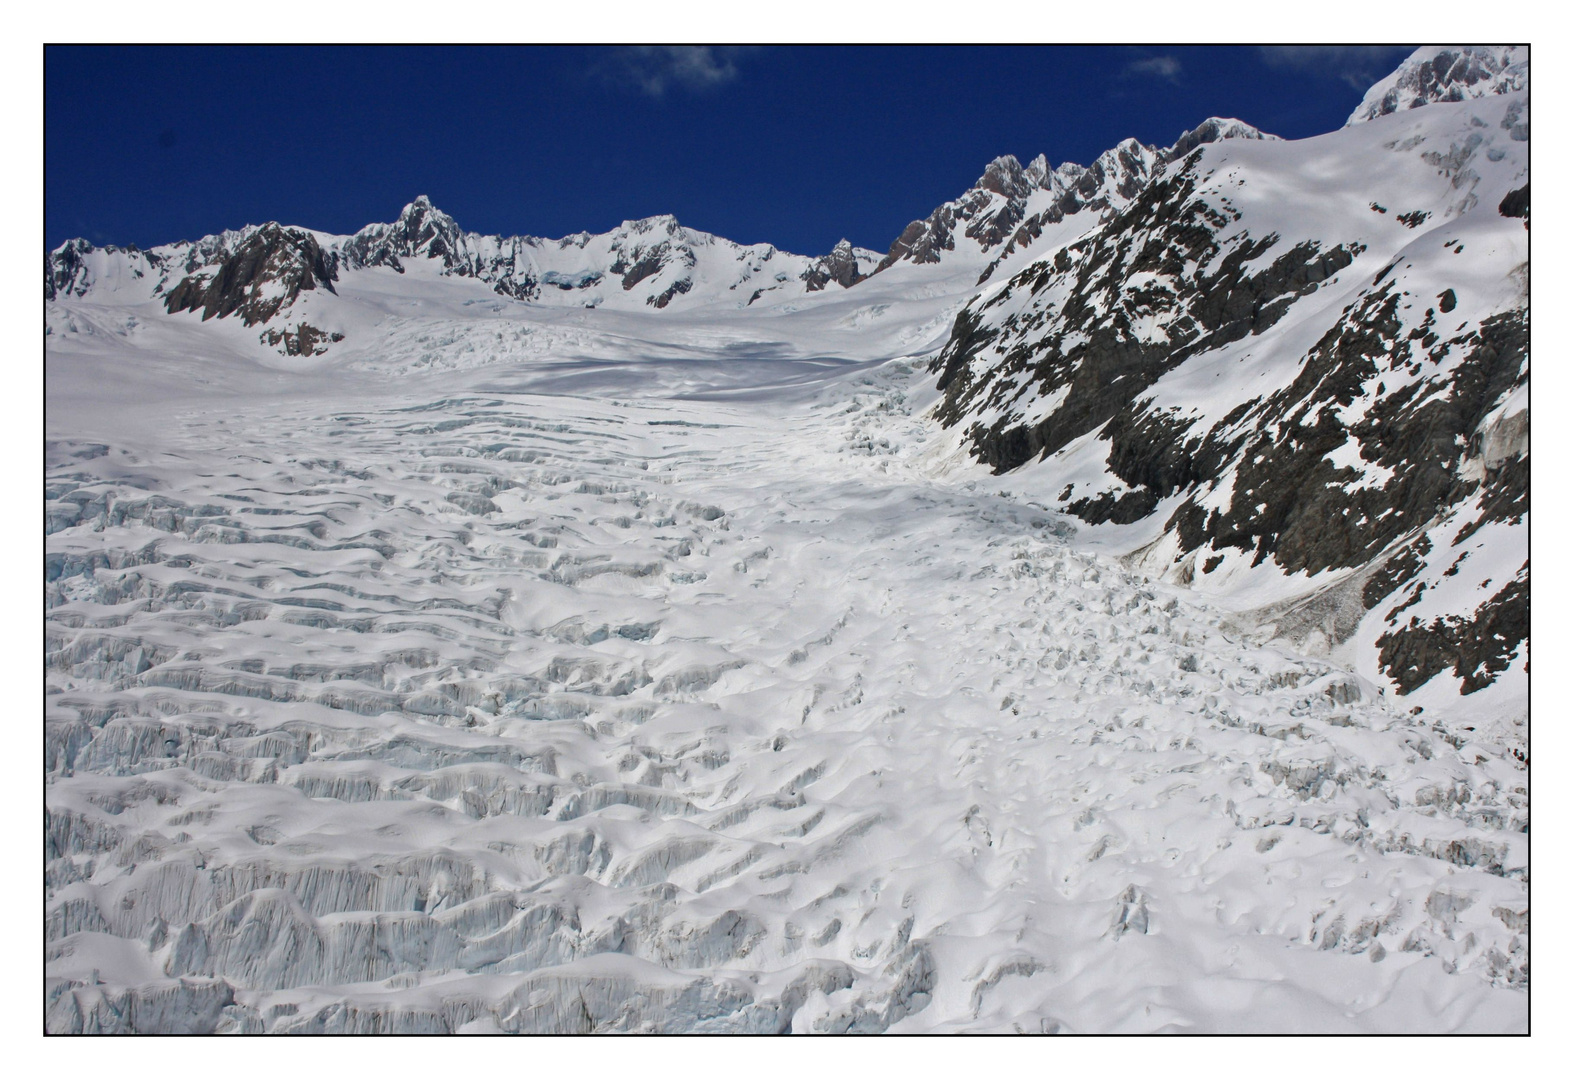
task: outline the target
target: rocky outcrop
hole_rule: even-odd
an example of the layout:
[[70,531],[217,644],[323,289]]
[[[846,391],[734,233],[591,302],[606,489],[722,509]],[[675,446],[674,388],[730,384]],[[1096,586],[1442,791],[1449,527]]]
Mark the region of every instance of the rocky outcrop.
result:
[[1529,183],[1522,187],[1509,192],[1500,202],[1498,208],[1500,214],[1505,217],[1522,218],[1525,222],[1525,228],[1529,229],[1530,207]]
[[849,288],[867,276],[862,270],[858,255],[849,240],[843,238],[831,252],[817,260],[801,276],[809,292],[822,291],[830,282],[845,288]]
[[[1491,685],[1527,646],[1528,581],[1513,577],[1513,552],[1528,512],[1528,314],[1522,291],[1527,243],[1503,218],[1528,220],[1523,96],[1511,92],[1473,114],[1440,113],[1432,126],[1380,146],[1392,161],[1372,156],[1371,138],[1353,132],[1350,153],[1393,173],[1392,190],[1409,193],[1441,172],[1449,179],[1435,203],[1387,215],[1388,188],[1350,190],[1350,208],[1304,221],[1273,206],[1300,166],[1209,149],[1222,138],[1251,137],[1215,119],[1182,137],[1129,197],[1106,182],[1088,185],[1112,201],[1093,230],[1051,249],[963,309],[931,369],[944,396],[935,414],[977,459],[1001,473],[1025,467],[1045,469],[1059,509],[1096,526],[1143,526],[1146,540],[1133,559],[1180,584],[1202,583],[1228,563],[1235,576],[1269,573],[1350,585],[1268,613],[1280,627],[1315,624],[1329,646],[1361,630],[1384,671],[1408,694],[1448,670],[1467,694]],[[1437,101],[1470,88],[1514,85],[1506,66],[1490,79],[1422,57]],[[1494,237],[1465,242],[1462,215]],[[1055,212],[1054,207],[1018,227],[1023,241]],[[1490,290],[1481,284],[1485,257],[1502,277]],[[1470,596],[1444,579],[1481,581]],[[1334,150],[1325,144],[1318,161],[1326,176]],[[1127,175],[1137,177],[1141,158],[1127,156]],[[1365,164],[1346,183],[1368,183]],[[1326,627],[1319,604],[1338,616]]]
[[343,340],[344,334],[337,332],[326,332],[302,322],[293,330],[287,329],[269,328],[260,337],[264,344],[276,348],[288,356],[309,356],[320,355],[326,352],[329,344]]
[[434,207],[427,195],[421,195],[405,207],[394,223],[369,225],[344,242],[341,249],[347,265],[355,268],[386,266],[400,273],[405,272],[400,259],[433,258],[440,259],[444,268],[470,274],[475,269],[463,234],[452,217]]
[[1508,669],[1529,636],[1529,564],[1528,559],[1514,578],[1487,601],[1464,616],[1442,616],[1424,624],[1414,615],[1407,625],[1379,637],[1380,663],[1405,693],[1413,691],[1441,672],[1451,669],[1461,681],[1462,693],[1468,694],[1490,685],[1497,676]]
[[[1195,196],[1197,169],[1192,164],[1150,185],[1102,231],[1057,253],[1054,261],[1034,264],[975,309],[969,328],[960,322],[952,340],[931,365],[947,395],[937,415],[949,426],[983,412],[999,417],[989,426],[975,421],[969,430],[975,455],[1000,472],[1019,467],[1115,420],[1133,481],[1154,489],[1148,507],[1183,483],[1194,482],[1199,466],[1186,454],[1167,464],[1153,425],[1140,422],[1136,408],[1145,391],[1164,374],[1192,356],[1268,329],[1302,296],[1352,262],[1353,251],[1337,246],[1326,252],[1310,242],[1290,248],[1256,273],[1246,269],[1278,246],[1278,236],[1222,242],[1218,232],[1235,220]],[[1054,322],[1029,321],[1036,333],[1017,333],[1019,343],[994,361],[978,362],[984,348],[993,344],[978,334],[975,320],[1023,290],[1046,299],[1039,306],[1057,312]],[[1063,403],[1036,420],[1011,407],[1023,397],[1024,378],[1038,396]],[[1146,336],[1135,329],[1139,322],[1157,320]]]
[[182,279],[164,298],[168,312],[200,311],[204,320],[238,314],[246,327],[265,322],[288,307],[305,291],[321,287],[332,293],[337,275],[336,259],[325,254],[311,233],[270,223],[252,232],[238,247],[215,266],[205,268]]

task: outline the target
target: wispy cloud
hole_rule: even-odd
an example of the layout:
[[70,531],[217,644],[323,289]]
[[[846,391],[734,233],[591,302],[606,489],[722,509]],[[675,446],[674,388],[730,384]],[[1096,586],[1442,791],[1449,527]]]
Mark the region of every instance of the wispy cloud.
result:
[[1403,57],[1414,51],[1414,46],[1372,45],[1322,45],[1318,46],[1263,46],[1260,51],[1265,62],[1274,67],[1288,68],[1338,79],[1358,90],[1364,91],[1379,79],[1390,73]]
[[745,47],[668,45],[624,47],[613,50],[597,67],[598,73],[610,83],[634,88],[653,97],[662,97],[670,88],[679,87],[692,91],[706,89],[732,81],[738,77],[738,60],[753,49]]
[[1163,55],[1131,61],[1125,66],[1122,73],[1127,76],[1153,77],[1177,84],[1183,67],[1177,58],[1167,55]]

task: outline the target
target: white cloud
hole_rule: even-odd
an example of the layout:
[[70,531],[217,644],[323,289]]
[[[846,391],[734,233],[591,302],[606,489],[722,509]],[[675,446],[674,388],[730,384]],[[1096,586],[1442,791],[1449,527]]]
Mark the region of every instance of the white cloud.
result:
[[1178,59],[1172,56],[1164,55],[1132,61],[1125,66],[1122,73],[1128,76],[1153,76],[1174,83],[1178,83],[1178,78],[1183,68]]
[[1401,59],[1413,51],[1415,46],[1401,45],[1322,45],[1318,46],[1263,46],[1260,51],[1265,61],[1272,66],[1290,68],[1337,78],[1362,91],[1397,67]]
[[749,50],[731,46],[683,46],[682,45],[625,47],[617,50],[598,69],[614,83],[635,87],[650,96],[661,97],[672,85],[697,90],[728,82],[739,76],[736,60]]

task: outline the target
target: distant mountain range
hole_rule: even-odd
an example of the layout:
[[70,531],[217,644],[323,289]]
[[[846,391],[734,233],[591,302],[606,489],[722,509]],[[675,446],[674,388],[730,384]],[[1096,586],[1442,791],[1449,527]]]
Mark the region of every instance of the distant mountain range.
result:
[[239,321],[266,348],[292,357],[326,355],[355,328],[321,305],[301,315],[302,297],[337,293],[353,275],[410,273],[482,283],[508,301],[555,308],[778,314],[883,280],[918,295],[930,282],[961,279],[969,290],[946,345],[927,359],[943,396],[935,414],[972,456],[998,472],[1030,472],[1052,507],[1129,541],[1129,560],[1153,576],[1221,595],[1261,597],[1252,623],[1312,651],[1343,649],[1402,692],[1459,695],[1522,681],[1528,668],[1529,363],[1528,359],[1529,61],[1526,47],[1423,47],[1371,89],[1340,132],[1288,143],[1237,120],[1210,118],[1165,149],[1125,140],[1088,166],[997,158],[965,193],[909,225],[884,255],[843,243],[819,258],[734,243],[657,216],[556,240],[467,233],[423,195],[393,220],[343,237],[273,222],[146,250],[69,241],[45,256],[45,298],[60,311],[87,305],[131,308],[163,318]]
[[1040,242],[1046,230],[1069,221],[1081,228],[1125,205],[1167,163],[1203,144],[1223,139],[1273,139],[1239,121],[1213,118],[1163,150],[1128,139],[1086,167],[1066,162],[1051,171],[1043,155],[1025,167],[1010,155],[994,160],[971,189],[906,228],[884,256],[844,240],[822,257],[794,255],[765,244],[747,246],[682,226],[670,214],[626,222],[606,234],[579,233],[553,241],[529,236],[499,237],[467,232],[423,195],[404,207],[396,220],[342,236],[272,222],[144,250],[69,240],[45,257],[45,297],[124,305],[160,300],[168,313],[197,312],[202,319],[238,317],[244,326],[260,326],[259,339],[286,355],[321,355],[338,339],[332,333],[290,318],[301,293],[320,289],[334,294],[341,275],[381,267],[403,274],[409,264],[430,261],[442,275],[475,279],[505,298],[536,304],[595,308],[681,310],[719,304],[738,309],[800,297],[835,286],[844,290],[897,264],[978,267],[986,280],[1002,261]]

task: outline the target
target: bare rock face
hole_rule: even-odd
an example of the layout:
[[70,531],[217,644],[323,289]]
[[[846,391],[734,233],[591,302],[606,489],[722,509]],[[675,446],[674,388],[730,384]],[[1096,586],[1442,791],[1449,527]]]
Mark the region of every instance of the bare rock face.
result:
[[275,222],[260,227],[218,264],[189,275],[169,292],[165,300],[167,312],[201,311],[203,320],[239,314],[245,326],[266,322],[297,299],[301,292],[322,287],[332,292],[337,273],[336,262],[325,255],[314,236],[302,230],[286,228]]
[[1197,147],[1226,139],[1264,140],[1278,141],[1276,136],[1269,135],[1240,120],[1212,117],[1190,131],[1186,132],[1164,154],[1165,161],[1176,161],[1184,158]]
[[[1271,230],[1241,207],[1280,192],[1297,153],[1238,155],[1208,147],[1222,139],[1261,138],[1229,121],[1212,119],[1147,160],[1133,147],[1077,178],[1054,206],[1026,219],[1005,251],[1036,239],[1032,231],[1081,199],[1110,199],[1099,223],[980,296],[958,315],[950,341],[930,366],[944,395],[936,417],[959,430],[974,457],[1001,473],[1023,468],[1068,469],[1057,507],[1097,527],[1153,521],[1154,571],[1186,585],[1229,562],[1233,572],[1348,578],[1355,618],[1342,616],[1324,638],[1337,645],[1361,626],[1381,668],[1405,694],[1450,671],[1466,695],[1488,687],[1521,656],[1528,636],[1528,564],[1512,554],[1528,512],[1528,312],[1522,292],[1529,210],[1524,95],[1443,113],[1404,139],[1379,146],[1351,131],[1349,151],[1394,176],[1452,177],[1434,205],[1391,216],[1358,186],[1359,207],[1304,224],[1275,213]],[[1386,85],[1417,88],[1416,104],[1514,94],[1513,51],[1420,51]],[[1469,248],[1502,276],[1489,294],[1464,273]],[[1491,232],[1495,246],[1463,239],[1461,217]],[[1462,574],[1479,596],[1444,580]],[[1483,529],[1508,555],[1482,546]],[[1342,183],[1367,183],[1357,168]],[[1128,198],[1117,175],[1137,184]]]
[[1515,217],[1524,219],[1526,229],[1529,229],[1530,207],[1530,198],[1529,183],[1507,194],[1499,204],[1499,213],[1506,217]]
[[843,288],[849,288],[866,277],[860,270],[859,261],[852,244],[844,237],[830,253],[820,258],[802,276],[808,291],[819,291],[824,289],[828,283],[835,283]]

